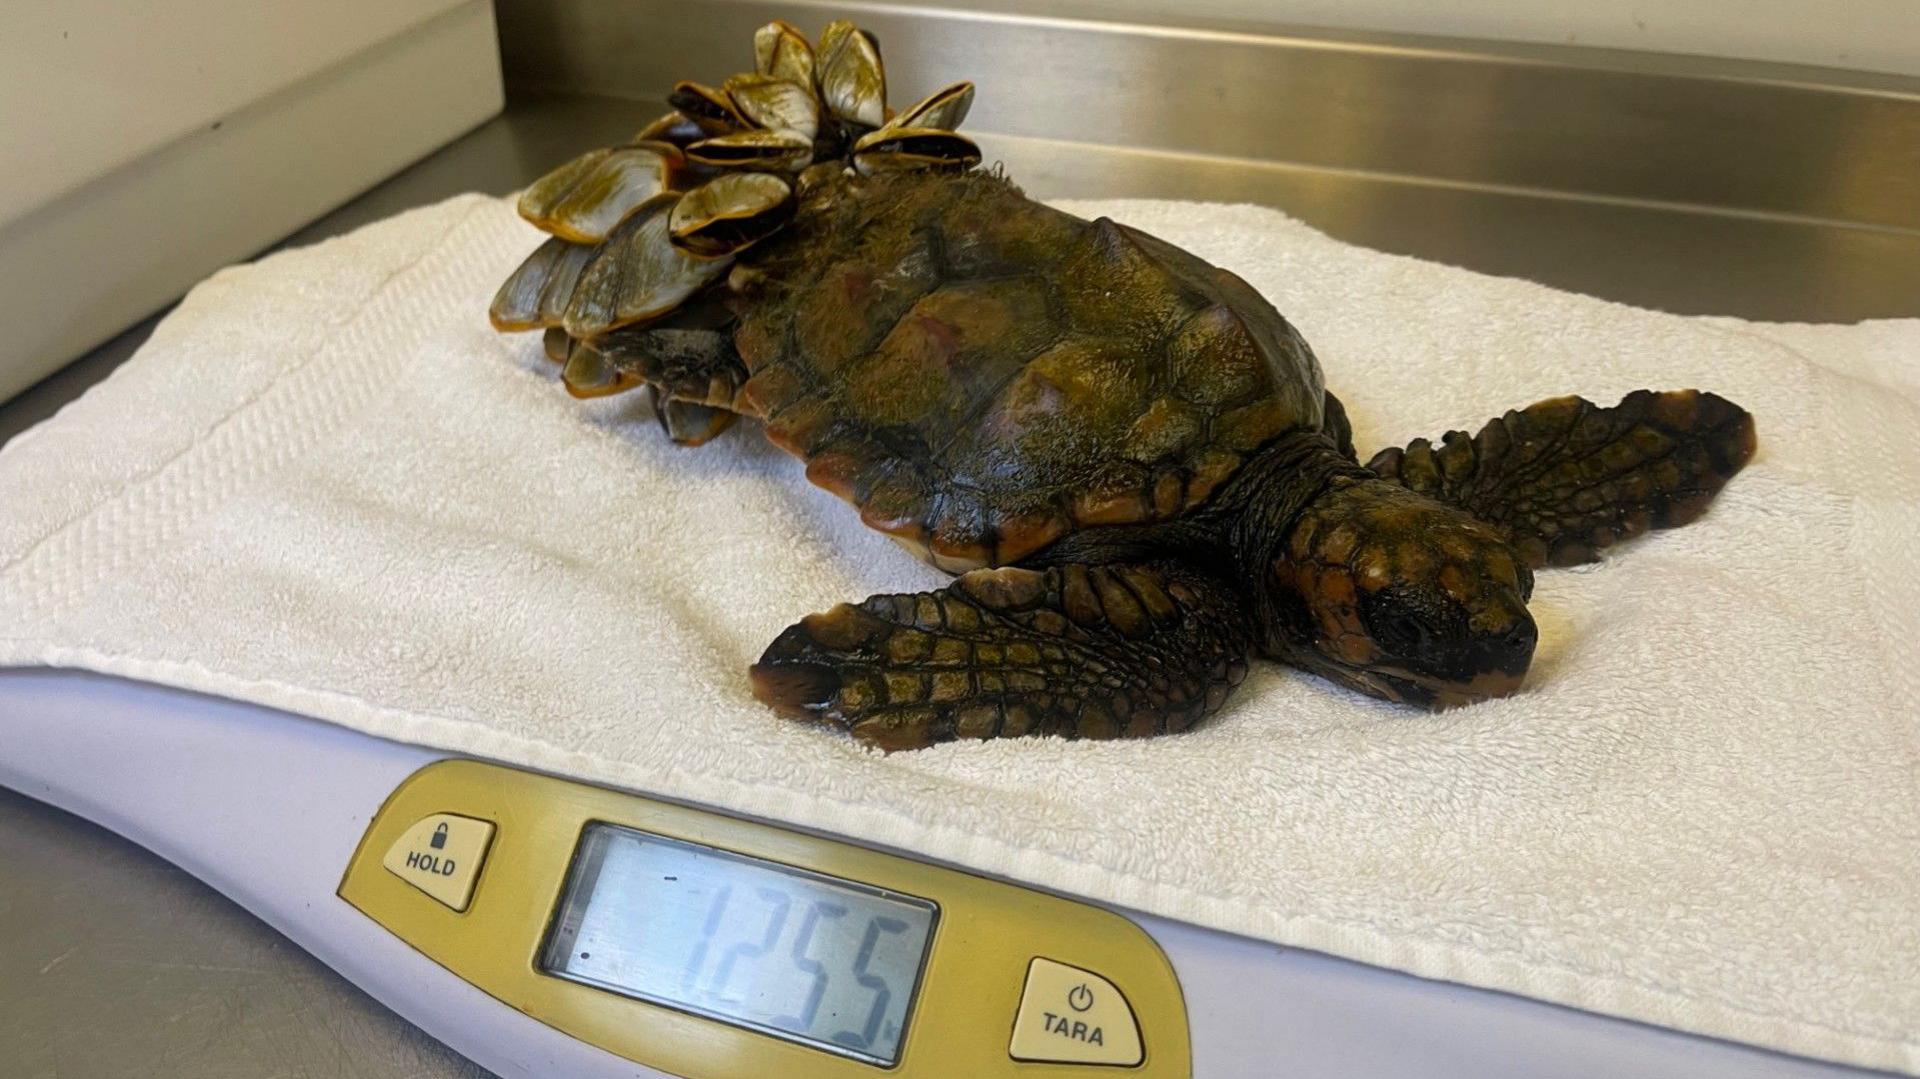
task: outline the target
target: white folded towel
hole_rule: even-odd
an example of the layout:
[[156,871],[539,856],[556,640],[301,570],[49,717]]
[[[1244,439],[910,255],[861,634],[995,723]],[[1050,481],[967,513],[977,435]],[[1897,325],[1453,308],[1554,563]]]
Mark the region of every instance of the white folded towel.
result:
[[1756,414],[1761,452],[1697,524],[1623,545],[1603,564],[1541,574],[1533,606],[1542,634],[1528,689],[1511,698],[1433,715],[1364,699],[1297,672],[1260,664],[1224,712],[1188,735],[1134,743],[1003,740],[880,757],[828,732],[778,720],[751,698],[744,669],[788,622],[837,602],[944,580],[873,532],[746,423],[699,450],[670,446],[631,397],[580,404],[562,393],[534,335],[496,336],[484,317],[491,291],[538,239],[503,202],[470,195],[217,275],[194,291],[116,375],[0,455],[0,664],[83,667],[260,702],[361,729],[850,835],[1163,915],[1405,970],[1818,1057],[1920,1072],[1920,459],[1920,321],[1813,328],[1670,316],[1343,245],[1266,208],[1137,202],[1068,205],[1140,226],[1245,276],[1303,330],[1351,412],[1362,454],[1566,392],[1608,403],[1638,387],[1714,389]]

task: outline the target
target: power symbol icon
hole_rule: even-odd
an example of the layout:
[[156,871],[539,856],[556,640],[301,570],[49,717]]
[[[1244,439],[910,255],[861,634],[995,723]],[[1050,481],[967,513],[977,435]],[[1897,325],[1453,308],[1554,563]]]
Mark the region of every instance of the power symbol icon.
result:
[[1083,983],[1070,990],[1067,996],[1069,1006],[1075,1011],[1083,1012],[1091,1008],[1094,1002],[1094,995],[1088,986]]

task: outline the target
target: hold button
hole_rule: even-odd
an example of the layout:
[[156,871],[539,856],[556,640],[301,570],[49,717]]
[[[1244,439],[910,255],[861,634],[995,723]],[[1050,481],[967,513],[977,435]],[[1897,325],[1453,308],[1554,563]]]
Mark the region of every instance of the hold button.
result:
[[456,912],[467,909],[495,827],[491,822],[449,814],[433,814],[415,823],[395,842],[382,860],[385,868]]
[[1136,1022],[1128,1002],[1115,986],[1097,974],[1038,956],[1031,960],[1008,1052],[1012,1058],[1025,1061],[1133,1066],[1143,1061],[1143,1051]]

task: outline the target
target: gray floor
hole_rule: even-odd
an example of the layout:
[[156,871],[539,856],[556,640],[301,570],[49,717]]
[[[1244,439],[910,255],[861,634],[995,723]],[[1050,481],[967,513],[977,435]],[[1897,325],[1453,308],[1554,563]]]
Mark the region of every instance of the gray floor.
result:
[[12,1079],[134,1076],[257,1079],[358,1076],[477,1077],[487,1074],[411,1026],[222,896],[161,859],[94,825],[6,790],[0,790],[0,1048],[0,1073]]

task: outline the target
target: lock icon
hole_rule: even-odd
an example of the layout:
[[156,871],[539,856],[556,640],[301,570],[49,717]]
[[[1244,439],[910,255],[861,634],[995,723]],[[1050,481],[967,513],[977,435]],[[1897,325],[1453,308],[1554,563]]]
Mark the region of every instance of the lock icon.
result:
[[448,836],[448,825],[442,821],[436,828],[430,839],[430,848],[438,850],[445,848]]

